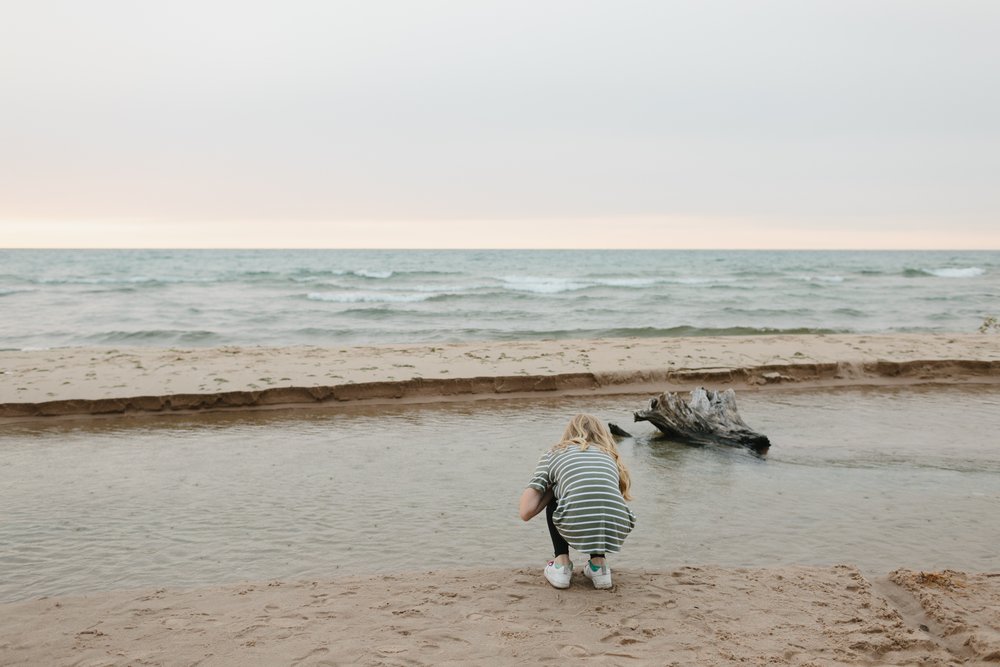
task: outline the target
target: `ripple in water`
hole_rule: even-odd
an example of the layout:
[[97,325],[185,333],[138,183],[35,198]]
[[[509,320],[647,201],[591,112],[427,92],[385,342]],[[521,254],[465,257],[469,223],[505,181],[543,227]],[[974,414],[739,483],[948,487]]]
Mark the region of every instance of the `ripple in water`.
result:
[[516,517],[516,502],[541,452],[558,438],[569,415],[589,411],[637,432],[620,446],[633,475],[638,526],[615,561],[622,567],[661,568],[703,563],[737,566],[852,563],[877,573],[901,566],[982,571],[994,568],[1000,528],[993,517],[1000,497],[1000,454],[989,435],[1000,430],[1000,389],[932,389],[741,393],[740,408],[748,424],[770,436],[774,445],[766,460],[732,447],[694,447],[656,438],[646,424],[630,425],[630,415],[648,396],[589,397],[539,401],[485,401],[429,407],[360,408],[125,419],[8,428],[0,440],[0,600],[130,587],[215,585],[240,580],[323,577],[391,570],[418,562],[420,567],[538,565],[551,549],[542,520],[525,524]]

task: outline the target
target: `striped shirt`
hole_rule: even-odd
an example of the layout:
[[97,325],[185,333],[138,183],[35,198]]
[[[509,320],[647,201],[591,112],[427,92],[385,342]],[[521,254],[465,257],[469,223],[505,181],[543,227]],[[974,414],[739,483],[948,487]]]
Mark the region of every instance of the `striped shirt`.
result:
[[620,551],[623,541],[635,525],[636,517],[624,500],[619,488],[619,472],[614,459],[604,451],[592,446],[584,450],[575,445],[569,445],[563,450],[546,452],[540,459],[528,486],[543,493],[551,486],[558,502],[553,517],[554,526],[570,546],[583,553],[616,553]]

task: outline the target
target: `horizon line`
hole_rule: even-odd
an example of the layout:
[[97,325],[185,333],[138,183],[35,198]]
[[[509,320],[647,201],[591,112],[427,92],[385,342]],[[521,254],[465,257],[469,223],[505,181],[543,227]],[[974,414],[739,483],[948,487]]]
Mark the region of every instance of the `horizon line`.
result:
[[904,247],[881,248],[877,247],[857,248],[841,247],[827,248],[821,247],[765,248],[743,247],[561,247],[526,247],[506,246],[472,247],[438,247],[308,246],[137,246],[0,246],[0,251],[23,251],[80,250],[109,251],[117,250],[130,251],[146,250],[173,251],[225,250],[230,251],[262,250],[291,251],[333,250],[354,251],[417,251],[438,252],[453,251],[457,252],[482,251],[645,251],[742,252],[999,252],[1000,247],[983,248],[953,247],[934,248]]

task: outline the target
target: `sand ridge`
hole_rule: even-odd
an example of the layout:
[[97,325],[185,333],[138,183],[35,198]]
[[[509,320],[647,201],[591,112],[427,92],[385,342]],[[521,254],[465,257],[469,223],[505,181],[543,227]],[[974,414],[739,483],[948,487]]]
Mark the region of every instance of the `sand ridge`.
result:
[[0,352],[0,418],[13,418],[304,405],[328,402],[465,399],[493,395],[511,396],[540,392],[653,392],[690,389],[701,384],[750,388],[791,383],[817,386],[922,382],[1000,382],[1000,336],[979,334],[899,334],[895,335],[799,335],[687,338],[627,338],[584,341],[534,341],[352,347],[235,347],[192,349],[126,348],[70,348]]
[[[787,567],[771,569],[688,567],[659,571],[620,571],[612,591],[595,591],[579,572],[565,592],[550,588],[536,569],[475,569],[444,572],[413,571],[327,581],[250,583],[212,589],[127,591],[0,604],[0,654],[4,665],[71,664],[78,665],[241,664],[344,665],[536,664],[565,661],[605,665],[727,665],[731,664],[838,665],[955,665],[998,661],[1000,575],[955,575],[964,581],[960,590],[949,590],[902,569],[876,587],[852,566],[827,567]],[[885,586],[894,587],[893,599],[924,606],[944,620],[931,629],[879,592]]]

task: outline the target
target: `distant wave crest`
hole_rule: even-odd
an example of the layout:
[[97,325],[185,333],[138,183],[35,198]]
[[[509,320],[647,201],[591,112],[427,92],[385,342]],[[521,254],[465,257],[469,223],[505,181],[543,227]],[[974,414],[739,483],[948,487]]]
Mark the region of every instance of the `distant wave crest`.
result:
[[369,292],[365,293],[321,292],[312,292],[307,294],[306,298],[310,300],[340,303],[405,303],[426,301],[438,295],[432,292],[420,294],[401,294]]
[[661,282],[658,278],[624,278],[600,277],[591,279],[592,284],[596,286],[625,287],[633,287],[637,288],[653,286]]
[[665,284],[698,285],[713,283],[716,279],[706,277],[690,276],[664,277],[605,277],[567,278],[527,276],[505,276],[501,278],[503,289],[541,294],[553,294],[602,287],[639,289]]
[[818,275],[816,276],[798,276],[797,279],[809,282],[815,282],[836,284],[844,282],[844,277],[837,275]]
[[506,289],[544,294],[550,294],[577,290],[589,287],[590,283],[570,279],[523,276],[508,276],[501,279]]
[[979,267],[968,267],[960,268],[946,267],[948,268],[926,269],[905,269],[903,275],[907,277],[931,277],[954,278],[969,278],[981,276],[985,273],[983,269]]
[[385,279],[390,278],[394,275],[394,271],[390,270],[383,271],[361,270],[356,270],[349,273],[351,273],[359,277],[375,279]]

